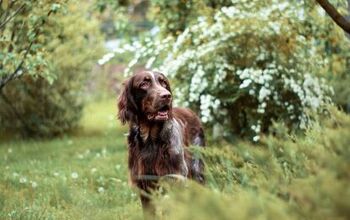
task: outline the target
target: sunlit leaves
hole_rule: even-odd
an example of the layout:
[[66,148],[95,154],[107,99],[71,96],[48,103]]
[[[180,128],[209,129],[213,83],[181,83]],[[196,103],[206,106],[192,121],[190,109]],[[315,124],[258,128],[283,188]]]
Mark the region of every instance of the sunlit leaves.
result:
[[48,70],[46,57],[42,53],[43,44],[45,40],[42,34],[47,26],[52,13],[57,12],[61,9],[66,1],[64,0],[36,1],[31,1],[27,0],[23,1],[10,1],[6,0],[1,2],[0,15],[0,22],[1,44],[0,53],[2,57],[0,61],[0,80],[1,88],[10,81],[17,78],[16,70],[20,69],[21,75],[26,74],[33,76],[41,76],[45,78],[47,77],[51,83],[54,78]]

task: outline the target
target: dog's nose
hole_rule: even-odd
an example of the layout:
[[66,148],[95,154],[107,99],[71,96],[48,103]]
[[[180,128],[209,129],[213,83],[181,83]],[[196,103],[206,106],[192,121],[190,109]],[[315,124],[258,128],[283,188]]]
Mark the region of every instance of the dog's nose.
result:
[[166,90],[167,91],[163,91],[160,95],[160,98],[163,100],[167,100],[171,99],[171,93],[170,92]]

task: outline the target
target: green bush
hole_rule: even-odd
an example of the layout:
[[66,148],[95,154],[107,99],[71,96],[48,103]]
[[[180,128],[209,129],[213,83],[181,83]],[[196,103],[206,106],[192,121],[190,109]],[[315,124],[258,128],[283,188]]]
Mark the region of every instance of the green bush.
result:
[[[348,41],[342,31],[313,3],[279,0],[232,1],[231,5],[220,7],[198,2],[193,4],[201,7],[192,9],[202,15],[183,29],[177,28],[181,33],[174,37],[161,37],[159,41],[146,40],[143,46],[135,46],[136,57],[130,63],[127,70],[147,56],[146,68],[155,68],[169,75],[175,84],[174,92],[179,103],[198,111],[203,122],[213,129],[214,133],[229,138],[235,137],[232,134],[249,138],[258,142],[261,133],[267,132],[273,121],[282,121],[292,130],[304,130],[312,120],[313,112],[323,113],[325,105],[329,103],[333,94],[333,90],[325,80],[320,78],[327,78],[345,71],[347,67],[339,69],[332,68],[335,61],[329,58],[334,55],[332,51],[327,51],[327,47],[337,48]],[[165,24],[172,21],[168,20],[169,14],[176,14],[183,4],[179,2],[173,2],[170,8],[161,12],[159,20]],[[155,2],[154,8],[163,7],[163,3]],[[173,32],[161,26],[167,34]],[[346,60],[343,52],[340,57]],[[331,44],[326,42],[336,42]]]
[[96,20],[86,14],[87,4],[75,4],[73,2],[66,6],[66,13],[61,13],[57,15],[55,20],[51,20],[43,35],[39,39],[44,46],[49,70],[57,78],[51,85],[46,79],[40,78],[23,77],[17,80],[13,81],[4,88],[3,93],[0,99],[0,114],[1,130],[8,132],[19,132],[25,135],[34,136],[49,136],[61,134],[76,127],[80,118],[83,105],[83,100],[85,81],[94,61],[102,54],[101,40],[98,30],[98,24]]
[[29,0],[15,1],[6,1],[8,0],[0,2],[0,72],[0,90],[10,81],[23,75],[27,75],[46,78],[48,81],[52,82],[54,77],[48,69],[48,65],[45,52],[42,41],[45,34],[45,29],[49,27],[48,23],[55,18],[56,14],[60,12],[66,0],[61,1],[53,0],[41,0],[33,1]]
[[180,34],[187,28],[194,24],[199,16],[207,15],[209,16],[214,14],[215,10],[220,9],[221,7],[233,5],[231,0],[196,0],[188,1],[176,0],[168,1],[156,0],[152,0],[151,3],[150,18],[156,22],[159,26],[161,31],[164,36],[171,35],[176,36]]
[[332,117],[313,124],[305,137],[291,137],[283,126],[276,124],[274,126],[276,135],[262,138],[262,144],[254,146],[248,143],[241,142],[233,146],[228,145],[224,147],[208,147],[202,152],[206,161],[208,187],[203,187],[192,183],[183,185],[177,188],[173,185],[168,190],[168,196],[159,196],[155,201],[159,209],[157,214],[169,217],[167,219],[270,219],[350,219],[350,204],[349,200],[350,192],[348,185],[350,178],[348,170],[350,151],[349,147],[350,141],[350,117],[336,109],[330,110]]

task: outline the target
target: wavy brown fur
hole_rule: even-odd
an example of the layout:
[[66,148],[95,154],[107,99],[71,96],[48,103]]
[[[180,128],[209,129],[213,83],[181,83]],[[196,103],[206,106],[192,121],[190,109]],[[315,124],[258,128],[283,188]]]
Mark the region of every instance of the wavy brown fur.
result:
[[141,201],[144,209],[153,209],[148,198],[145,194],[157,188],[157,180],[150,180],[142,177],[148,176],[153,177],[160,177],[171,174],[181,175],[187,178],[191,178],[200,183],[205,183],[203,172],[204,167],[203,163],[199,158],[195,158],[188,150],[187,146],[194,145],[201,146],[205,146],[204,133],[199,118],[191,110],[184,108],[173,108],[172,104],[171,91],[169,83],[166,77],[162,73],[151,71],[146,71],[133,75],[124,85],[124,89],[118,101],[119,112],[118,116],[122,123],[128,123],[129,127],[128,144],[128,162],[131,182],[141,190]]

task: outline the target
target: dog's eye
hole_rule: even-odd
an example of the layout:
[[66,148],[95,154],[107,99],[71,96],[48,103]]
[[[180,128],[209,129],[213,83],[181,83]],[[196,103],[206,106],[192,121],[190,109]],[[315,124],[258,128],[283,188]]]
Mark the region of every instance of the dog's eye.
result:
[[144,81],[140,84],[140,88],[145,89],[146,89],[150,86],[150,82],[148,81]]
[[161,86],[166,88],[167,86],[167,84],[165,80],[161,78],[159,78],[159,82],[161,85]]

